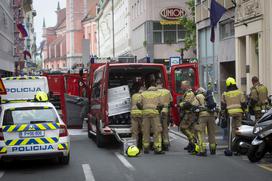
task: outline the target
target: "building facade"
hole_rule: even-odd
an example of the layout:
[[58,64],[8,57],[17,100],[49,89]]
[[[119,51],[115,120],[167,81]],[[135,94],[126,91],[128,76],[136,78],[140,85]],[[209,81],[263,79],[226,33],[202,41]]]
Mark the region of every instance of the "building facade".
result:
[[0,30],[0,77],[3,76],[7,76],[12,74],[15,70],[14,46],[14,24],[13,7],[9,0],[1,0],[0,3],[0,25],[1,23]]
[[89,10],[87,16],[82,20],[82,24],[84,33],[84,39],[87,40],[88,40],[89,48],[89,55],[94,56],[94,57],[97,56],[97,24],[95,20],[95,18],[97,11],[98,0],[91,0],[89,6]]
[[43,59],[43,68],[49,70],[67,70],[66,53],[67,52],[66,47],[66,10],[65,8],[61,9],[58,4],[58,6],[56,11],[57,17],[57,22],[55,26],[46,28],[45,20],[44,19],[43,28],[43,36],[44,42],[42,55]]
[[70,69],[78,64],[82,64],[82,49],[83,33],[84,35],[83,30],[81,22],[86,15],[87,15],[88,5],[88,1],[86,0],[66,0],[66,40],[67,44],[66,49],[67,58],[66,56],[67,68]]
[[28,62],[35,63],[36,63],[36,59],[35,61],[36,56],[35,56],[37,48],[36,45],[36,35],[34,27],[34,19],[36,15],[36,11],[35,10],[31,10],[31,11],[26,12],[25,16],[24,21],[25,28],[28,33],[28,35],[25,39],[24,43],[25,49],[26,50],[30,53],[31,57],[27,57]]
[[89,1],[87,0],[66,0],[66,8],[61,9],[58,4],[56,13],[57,15],[57,23],[54,27],[50,27],[46,28],[44,23],[43,37],[44,41],[42,56],[43,58],[43,68],[54,71],[58,70],[65,71],[70,70],[82,65],[82,46],[84,38],[84,33],[82,25],[82,21],[88,13]]
[[[105,0],[99,2],[99,12],[96,18],[98,31],[98,57],[108,58],[106,57],[122,60],[144,62],[149,57],[152,62],[169,64],[169,58],[180,56],[178,49],[184,47],[183,42],[185,35],[184,29],[180,23],[179,18],[188,14],[187,8],[185,4],[186,0],[173,0],[169,1],[159,0]],[[193,51],[187,51],[184,56],[186,59],[195,57]]]
[[95,19],[97,23],[97,27],[98,33],[97,35],[98,39],[98,56],[102,58],[108,58],[115,59],[126,56],[131,56],[130,21],[130,17],[129,6],[130,0],[103,0],[105,1],[99,0],[98,13]]
[[[25,22],[27,15],[27,13],[32,12],[32,0],[2,0],[0,3],[0,24],[1,22],[0,31],[0,76],[9,76],[13,74],[18,74],[22,73],[25,66],[25,57],[26,47],[24,43],[29,34],[28,33],[26,27]],[[33,31],[34,33],[34,28]]]
[[[179,23],[179,18],[183,16],[190,16],[190,13],[187,8],[186,0],[173,0],[169,1],[159,0],[131,0],[130,6],[131,20],[131,41],[132,51],[137,57],[139,61],[145,61],[146,57],[150,57],[151,61],[158,63],[163,63],[167,65],[170,57],[180,57],[179,49],[184,48],[184,44],[183,41],[185,36],[185,32],[183,26]],[[187,59],[195,57],[195,54],[191,51],[184,52],[183,58]]]
[[272,85],[271,81],[272,73],[271,71],[272,65],[271,61],[272,57],[271,45],[272,39],[272,18],[272,2],[265,0],[237,0],[236,14],[235,23],[235,35],[236,63],[236,73],[237,81],[244,91],[249,92],[251,85],[251,80],[252,76],[258,76],[261,82],[267,86],[270,94],[272,93]]
[[211,31],[210,24],[210,15],[209,11],[210,5],[211,0],[196,0],[195,15],[195,19],[197,27],[197,51],[199,66],[200,74],[199,74],[201,85],[206,88],[209,82],[212,83],[215,91],[219,95],[226,89],[225,82],[226,78],[230,76],[235,77],[236,72],[235,67],[235,42],[234,23],[235,7],[231,0],[217,0],[217,2],[224,6],[227,10],[215,28],[215,41],[213,44],[210,40]]

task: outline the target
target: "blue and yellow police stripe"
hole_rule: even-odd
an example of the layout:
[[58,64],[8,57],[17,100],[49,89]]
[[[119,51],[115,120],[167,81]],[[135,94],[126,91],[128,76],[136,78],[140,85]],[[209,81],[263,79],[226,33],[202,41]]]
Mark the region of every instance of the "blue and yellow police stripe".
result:
[[68,143],[60,143],[62,144],[58,144],[58,150],[68,150],[69,148]]
[[59,138],[57,137],[49,137],[45,138],[29,138],[21,139],[5,140],[6,147],[7,146],[21,146],[28,145],[45,144],[53,144],[58,142],[59,140]]
[[7,153],[7,148],[5,147],[0,147],[0,154]]
[[55,130],[60,128],[60,123],[42,123],[40,124],[27,124],[13,125],[3,126],[2,128],[4,133],[5,132],[14,132],[31,131],[48,130]]

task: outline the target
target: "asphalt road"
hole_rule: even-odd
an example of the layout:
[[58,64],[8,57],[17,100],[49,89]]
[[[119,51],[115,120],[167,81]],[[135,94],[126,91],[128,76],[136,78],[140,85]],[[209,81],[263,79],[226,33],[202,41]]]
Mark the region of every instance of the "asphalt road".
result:
[[155,155],[152,153],[133,158],[124,157],[121,153],[121,146],[117,144],[111,144],[108,148],[102,149],[97,148],[93,140],[87,138],[86,133],[77,133],[77,131],[72,133],[71,152],[71,160],[69,165],[65,166],[60,165],[54,160],[18,161],[8,162],[1,166],[0,173],[0,180],[7,181],[20,181],[24,180],[31,181],[57,181],[61,180],[70,181],[82,181],[86,180],[91,181],[137,181],[141,180],[154,181],[178,180],[187,181],[195,181],[199,180],[204,181],[216,180],[221,181],[241,180],[254,181],[271,181],[272,175],[272,158],[267,158],[262,163],[254,164],[250,163],[245,156],[224,157],[223,151],[218,151],[217,156],[199,157],[193,156],[184,151],[183,148],[187,143],[184,139],[174,134],[170,134],[171,138],[171,150],[164,155]]

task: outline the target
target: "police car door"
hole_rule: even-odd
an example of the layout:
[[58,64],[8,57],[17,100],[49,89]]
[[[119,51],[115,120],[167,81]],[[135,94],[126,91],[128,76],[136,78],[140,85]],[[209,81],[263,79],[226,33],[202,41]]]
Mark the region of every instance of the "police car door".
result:
[[4,142],[5,143],[1,142],[1,149],[4,149],[9,154],[20,154],[41,153],[53,151],[58,149],[59,133],[59,126],[60,128],[59,118],[54,108],[52,107],[38,107],[20,107],[10,108],[3,110],[2,119],[2,130]]

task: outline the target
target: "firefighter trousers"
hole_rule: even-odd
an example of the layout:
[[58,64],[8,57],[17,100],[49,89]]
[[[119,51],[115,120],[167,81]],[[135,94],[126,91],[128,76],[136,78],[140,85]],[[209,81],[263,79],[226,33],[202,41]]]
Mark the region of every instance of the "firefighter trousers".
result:
[[199,117],[199,121],[198,122],[195,126],[195,128],[197,132],[198,145],[199,145],[200,152],[205,152],[206,148],[205,140],[206,132],[206,127],[207,129],[208,137],[209,147],[210,145],[210,150],[214,150],[216,149],[216,145],[215,134],[216,126],[214,116],[201,116],[203,117]]
[[236,129],[241,126],[242,122],[242,118],[243,114],[241,113],[236,113],[229,116],[232,117],[232,138],[233,138],[235,137]]
[[142,141],[144,150],[145,149],[149,149],[150,145],[150,133],[151,127],[153,130],[153,138],[154,142],[153,146],[155,151],[160,151],[162,150],[162,146],[161,144],[162,140],[161,135],[162,130],[162,126],[160,122],[160,116],[156,114],[145,114],[147,115],[143,115],[142,131],[143,137]]
[[196,118],[194,114],[195,113],[185,113],[185,114],[182,120],[181,119],[180,128],[181,132],[187,137],[190,143],[194,143],[195,141],[195,135],[196,131],[195,133],[194,123],[194,119]]
[[169,120],[168,113],[166,112],[162,112],[161,114],[162,130],[162,135],[163,145],[168,146],[169,146],[169,129],[168,131]]
[[132,115],[131,118],[131,126],[132,138],[136,140],[137,146],[139,142],[139,133],[140,135],[142,124],[141,126],[142,122],[142,116],[136,116]]

